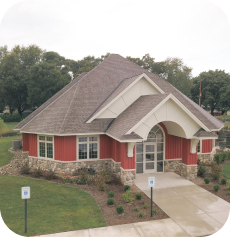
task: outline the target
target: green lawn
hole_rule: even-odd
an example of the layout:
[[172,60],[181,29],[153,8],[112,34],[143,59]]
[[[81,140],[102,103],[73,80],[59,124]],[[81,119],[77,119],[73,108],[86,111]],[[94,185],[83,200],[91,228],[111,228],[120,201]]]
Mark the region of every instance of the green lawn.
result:
[[9,131],[13,131],[13,128],[20,122],[10,122],[6,123],[7,125],[7,127]]
[[14,155],[13,153],[8,152],[8,150],[11,146],[12,148],[12,140],[16,139],[21,138],[21,134],[20,136],[6,137],[0,137],[0,167],[1,167],[9,163]]
[[230,115],[222,115],[220,116],[215,116],[215,117],[223,122],[228,121],[230,121]]
[[30,178],[23,177],[5,176],[0,176],[0,206],[2,217],[6,225],[14,232],[21,235],[25,235],[24,230],[24,200],[21,199],[21,186],[30,186],[31,190],[31,199],[28,200],[28,231],[27,235],[34,235],[63,232],[80,229],[99,227],[106,226],[106,223],[98,206],[92,196],[85,192],[76,188],[70,187],[66,185]]
[[225,177],[229,179],[230,179],[230,161],[229,161],[225,163],[222,168],[222,172]]

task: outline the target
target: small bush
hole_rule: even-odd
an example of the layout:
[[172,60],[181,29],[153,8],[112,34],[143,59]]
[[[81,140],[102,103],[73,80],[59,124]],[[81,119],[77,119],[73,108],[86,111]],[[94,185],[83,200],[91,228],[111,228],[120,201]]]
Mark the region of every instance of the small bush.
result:
[[56,179],[56,176],[54,171],[50,170],[45,172],[44,171],[44,176],[46,180],[51,180]]
[[103,176],[99,174],[98,178],[96,182],[97,186],[100,191],[105,191],[107,188],[107,184],[106,184]]
[[218,153],[214,155],[214,161],[218,164],[220,164],[222,161],[222,154],[220,153]]
[[20,172],[22,173],[20,174],[30,174],[30,168],[28,163],[26,162],[21,168]]
[[230,189],[230,179],[229,179],[227,180],[226,180],[229,191]]
[[153,209],[153,215],[157,215],[157,210],[155,209]]
[[139,211],[139,207],[136,206],[133,210],[138,212]]
[[113,205],[114,203],[114,199],[110,198],[108,198],[107,201],[107,205]]
[[227,183],[227,181],[224,177],[221,181],[221,184],[226,185]]
[[144,207],[146,210],[148,208],[148,204],[145,204]]
[[204,182],[207,184],[209,184],[211,180],[208,178],[204,178]]
[[141,193],[137,193],[135,194],[136,200],[141,200],[142,198],[142,194]]
[[121,178],[114,173],[112,175],[112,182],[117,185],[121,185],[122,183],[121,182]]
[[125,185],[124,188],[125,193],[127,190],[130,190],[130,186],[129,185]]
[[0,115],[0,119],[1,117],[4,121],[5,122],[19,122],[25,117],[20,117],[22,116],[18,113],[13,113],[12,115],[8,113],[3,113],[5,114]]
[[79,184],[83,184],[83,185],[88,183],[89,181],[88,174],[88,170],[84,168],[83,168],[79,170],[78,175],[78,179],[79,177],[78,182]]
[[226,152],[222,152],[224,153],[221,153],[222,161],[223,162],[228,158],[228,154]]
[[94,175],[96,172],[97,171],[93,168],[88,168],[88,172],[90,175]]
[[222,169],[220,165],[213,163],[212,164],[211,169],[211,173],[213,177],[215,180],[219,180],[220,177],[222,173]]
[[142,199],[141,204],[145,204],[145,200],[143,200]]
[[219,185],[214,185],[213,187],[214,191],[219,192],[217,191],[221,188],[220,187]]
[[230,195],[230,192],[228,190],[227,195]]
[[114,192],[113,191],[109,191],[108,193],[108,197],[111,197],[109,198],[114,197]]
[[207,171],[206,167],[204,166],[199,166],[197,174],[199,176],[203,176]]
[[143,217],[144,215],[144,213],[143,212],[139,212],[138,214],[137,212],[137,217]]
[[103,176],[105,183],[109,183],[113,181],[113,172],[110,171],[112,170],[109,170],[108,166],[105,166],[104,168],[100,173],[101,176]]
[[123,194],[124,201],[127,203],[131,203],[134,199],[132,196],[132,191],[131,190],[127,190],[125,194]]
[[124,213],[124,209],[122,205],[120,205],[116,207],[116,211],[119,215],[120,214]]
[[43,171],[39,166],[38,169],[35,170],[33,176],[36,178],[38,178],[44,175],[43,174],[44,172]]

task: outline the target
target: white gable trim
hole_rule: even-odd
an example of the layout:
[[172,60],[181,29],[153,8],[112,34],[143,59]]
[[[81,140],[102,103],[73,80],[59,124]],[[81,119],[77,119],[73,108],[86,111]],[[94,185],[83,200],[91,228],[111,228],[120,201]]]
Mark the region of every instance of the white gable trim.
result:
[[206,131],[210,131],[203,123],[182,104],[174,95],[170,94],[163,100],[154,108],[145,116],[135,125],[125,134],[130,134],[132,132],[137,128],[148,118],[164,104],[171,98],[181,109],[185,112],[199,125]]
[[126,88],[117,96],[103,108],[99,111],[91,118],[85,123],[90,123],[101,114],[107,109],[116,101],[126,93],[124,92],[126,92],[132,87],[139,81],[143,78],[144,78],[157,90],[162,94],[165,94],[165,92],[158,86],[144,73],[142,73],[139,77]]

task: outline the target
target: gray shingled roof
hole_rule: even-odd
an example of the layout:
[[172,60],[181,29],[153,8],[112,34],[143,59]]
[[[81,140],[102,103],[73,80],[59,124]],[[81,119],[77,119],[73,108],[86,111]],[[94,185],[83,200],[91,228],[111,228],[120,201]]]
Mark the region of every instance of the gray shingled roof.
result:
[[204,129],[201,129],[199,130],[192,136],[197,137],[203,138],[201,137],[205,138],[214,137],[218,138],[218,136],[212,132],[208,132],[203,130]]
[[[112,119],[97,119],[90,123],[86,123],[86,120],[94,113],[100,110],[104,105],[102,104],[112,100],[116,96],[118,92],[123,90],[125,86],[127,86],[134,81],[137,76],[144,73],[158,86],[167,94],[172,93],[185,106],[206,126],[211,130],[214,129],[218,130],[223,127],[223,123],[218,120],[205,111],[175,88],[165,80],[147,71],[147,70],[116,54],[111,54],[111,55],[89,72],[82,74],[65,87],[15,127],[15,128],[25,132],[41,133],[62,134],[91,133],[97,132],[102,133],[106,130],[109,125],[114,123],[118,118],[111,124]],[[134,133],[133,136],[138,137]]]

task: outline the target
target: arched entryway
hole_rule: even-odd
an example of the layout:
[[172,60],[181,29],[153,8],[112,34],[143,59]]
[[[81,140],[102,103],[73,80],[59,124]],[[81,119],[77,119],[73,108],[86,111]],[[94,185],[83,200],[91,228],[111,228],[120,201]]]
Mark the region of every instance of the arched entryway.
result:
[[140,143],[136,143],[136,172],[137,174],[144,173],[148,173],[163,172],[164,170],[164,154],[165,138],[163,129],[158,125],[155,125],[151,130],[148,135],[147,140]]

